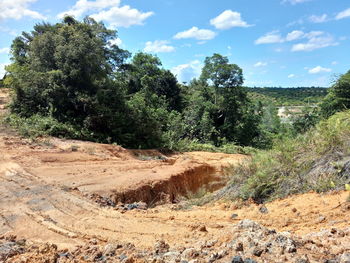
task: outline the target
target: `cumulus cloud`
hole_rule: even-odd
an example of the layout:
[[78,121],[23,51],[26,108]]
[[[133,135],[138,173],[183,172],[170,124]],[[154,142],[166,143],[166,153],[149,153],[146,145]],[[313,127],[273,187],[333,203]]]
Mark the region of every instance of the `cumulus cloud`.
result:
[[349,17],[350,17],[350,8],[347,9],[337,14],[336,19],[338,20],[343,19]]
[[295,74],[290,74],[289,73],[288,78],[294,78],[295,76]]
[[300,39],[304,37],[305,35],[305,33],[303,31],[295,30],[287,34],[286,39],[286,41],[292,41]]
[[153,42],[151,41],[146,42],[146,44],[144,50],[145,52],[154,53],[164,53],[173,52],[175,51],[175,47],[168,45],[169,43],[169,41],[161,40],[157,40]]
[[142,25],[146,19],[153,15],[153,12],[142,12],[127,5],[121,6],[121,0],[100,0],[92,1],[82,0],[78,0],[74,6],[70,9],[57,15],[60,19],[66,15],[71,15],[78,18],[84,15],[89,15],[93,18],[98,21],[104,21],[109,23],[111,27],[129,27],[133,25]]
[[311,15],[309,18],[309,22],[310,21],[313,23],[323,23],[328,21],[329,19],[328,20],[328,15],[326,14],[324,14],[319,16],[315,15]]
[[210,40],[216,37],[216,33],[210,30],[204,29],[200,29],[197,27],[192,27],[191,29],[181,32],[177,33],[174,37],[176,39],[182,39],[193,38],[199,40]]
[[255,42],[256,45],[263,44],[281,43],[285,41],[284,40],[281,35],[278,31],[272,31],[257,39]]
[[255,62],[254,67],[262,67],[267,66],[267,63],[266,62],[262,62],[260,61],[256,63]]
[[36,19],[46,19],[46,17],[38,12],[33,10],[29,9],[29,5],[32,3],[36,2],[38,0],[1,0],[0,3],[0,20],[9,19],[14,19],[18,20],[24,17],[30,17]]
[[241,14],[239,12],[235,12],[231,10],[226,10],[218,16],[210,20],[210,24],[214,26],[218,29],[222,29],[223,30],[235,27],[247,27],[251,26],[241,18]]
[[295,44],[292,48],[291,50],[294,52],[299,51],[310,51],[331,46],[335,46],[339,44],[340,43],[336,42],[334,38],[330,35],[320,31],[315,31],[309,33],[305,35],[308,40],[307,41],[307,42]]
[[308,71],[311,74],[317,74],[321,73],[330,72],[333,70],[329,68],[324,68],[320,66],[317,66],[313,68]]
[[306,40],[304,43],[298,43],[293,45],[291,51],[295,52],[296,51],[310,51],[331,46],[335,46],[339,44],[334,38],[333,36],[328,33],[321,31],[311,31],[307,33],[299,30],[294,30],[286,35],[286,37],[282,37],[278,31],[274,31],[266,34],[255,41],[255,44],[264,44],[281,43],[294,41],[303,39]]
[[7,47],[3,48],[0,48],[0,54],[8,54],[10,51],[11,50]]
[[182,64],[175,67],[171,69],[171,71],[177,78],[180,82],[188,82],[195,78],[199,77],[201,70],[203,66],[199,60],[194,60],[187,64]]
[[99,11],[109,7],[118,6],[120,5],[120,0],[100,0],[92,1],[82,0],[78,0],[72,8],[59,14],[58,15],[59,18],[63,18],[66,15],[70,15],[76,17],[80,17],[84,14],[92,10],[96,10]]
[[143,25],[146,19],[154,14],[153,12],[147,12],[143,13],[136,9],[130,8],[132,7],[125,5],[127,6],[117,7],[112,7],[111,9],[94,14],[91,15],[91,17],[98,21],[105,21],[109,23],[112,27],[129,27],[133,25]]

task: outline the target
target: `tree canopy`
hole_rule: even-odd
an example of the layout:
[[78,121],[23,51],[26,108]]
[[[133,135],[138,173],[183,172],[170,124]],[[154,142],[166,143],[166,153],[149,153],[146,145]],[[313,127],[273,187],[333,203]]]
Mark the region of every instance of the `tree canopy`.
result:
[[103,23],[99,23],[88,17],[80,22],[68,16],[60,23],[55,24],[43,23],[35,25],[31,32],[25,32],[14,40],[11,49],[13,63],[7,67],[8,74],[4,85],[13,89],[15,94],[11,107],[12,112],[22,118],[49,118],[51,123],[59,123],[58,129],[50,129],[50,134],[106,142],[114,142],[124,146],[138,148],[164,147],[171,148],[182,140],[191,140],[218,145],[233,143],[241,145],[258,145],[265,133],[261,132],[262,107],[255,104],[247,97],[247,89],[242,86],[244,78],[242,70],[238,65],[230,63],[227,57],[217,54],[206,58],[204,67],[198,80],[194,80],[187,86],[179,84],[176,78],[170,71],[163,68],[160,59],[153,55],[141,52],[137,53],[133,56],[126,50],[112,44],[117,37],[117,32],[106,28]]

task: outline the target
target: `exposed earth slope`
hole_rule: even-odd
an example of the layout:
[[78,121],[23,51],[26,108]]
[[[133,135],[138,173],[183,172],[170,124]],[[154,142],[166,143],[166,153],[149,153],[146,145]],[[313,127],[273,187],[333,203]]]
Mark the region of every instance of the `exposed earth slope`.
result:
[[[322,195],[309,193],[262,205],[225,202],[187,209],[180,209],[178,203],[181,198],[204,188],[208,191],[216,190],[226,182],[228,178],[223,171],[227,167],[247,160],[247,156],[199,152],[168,155],[155,151],[127,150],[117,146],[51,138],[34,142],[15,136],[2,127],[0,136],[0,262],[232,262],[255,262],[297,262],[350,262],[350,231],[349,227],[350,203],[346,201],[348,195],[345,191]],[[0,94],[0,105],[7,101],[7,94]]]

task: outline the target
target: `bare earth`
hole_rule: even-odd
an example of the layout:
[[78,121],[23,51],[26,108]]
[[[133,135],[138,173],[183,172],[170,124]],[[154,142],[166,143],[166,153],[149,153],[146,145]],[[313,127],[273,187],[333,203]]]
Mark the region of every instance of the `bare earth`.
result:
[[[230,202],[223,202],[184,210],[179,209],[177,204],[182,198],[203,188],[213,191],[221,187],[229,178],[224,172],[225,168],[248,160],[247,156],[198,152],[168,155],[155,151],[127,150],[119,146],[98,144],[88,142],[64,140],[53,138],[31,142],[0,129],[0,262],[181,262],[231,262],[233,256],[253,259],[257,262],[324,262],[336,259],[328,262],[350,262],[344,260],[350,252],[350,231],[349,227],[350,205],[346,200],[350,193],[344,191],[327,194],[308,193],[269,203],[264,206],[253,204],[240,205]],[[1,257],[6,246],[11,243],[23,247],[23,251]],[[145,203],[144,209],[120,210],[121,204],[130,204],[141,201]],[[282,251],[269,249],[281,246],[276,243],[280,238],[284,242],[295,242],[295,251],[285,244]],[[114,251],[115,257],[110,256],[105,249],[112,244],[121,244],[119,250]],[[0,112],[7,99],[7,94],[0,90]],[[23,239],[27,240],[26,245],[19,242]],[[255,250],[263,246],[261,253]]]

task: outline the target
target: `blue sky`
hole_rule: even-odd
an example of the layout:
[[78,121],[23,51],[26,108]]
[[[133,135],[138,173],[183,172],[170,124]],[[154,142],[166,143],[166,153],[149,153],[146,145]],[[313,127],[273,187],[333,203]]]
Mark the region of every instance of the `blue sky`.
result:
[[179,81],[188,81],[199,74],[205,57],[217,53],[228,56],[231,63],[237,64],[243,69],[246,86],[330,86],[336,77],[350,69],[349,51],[350,37],[350,0],[219,0],[215,1],[191,0],[65,0],[58,1],[38,0],[0,0],[0,77],[4,74],[4,66],[9,63],[9,48],[14,37],[24,31],[30,31],[34,24],[43,21],[55,23],[65,14],[70,14],[79,19],[87,15],[105,23],[108,28],[118,29],[119,39],[115,42],[133,53],[143,51],[155,54],[162,60],[163,66],[177,75]]

